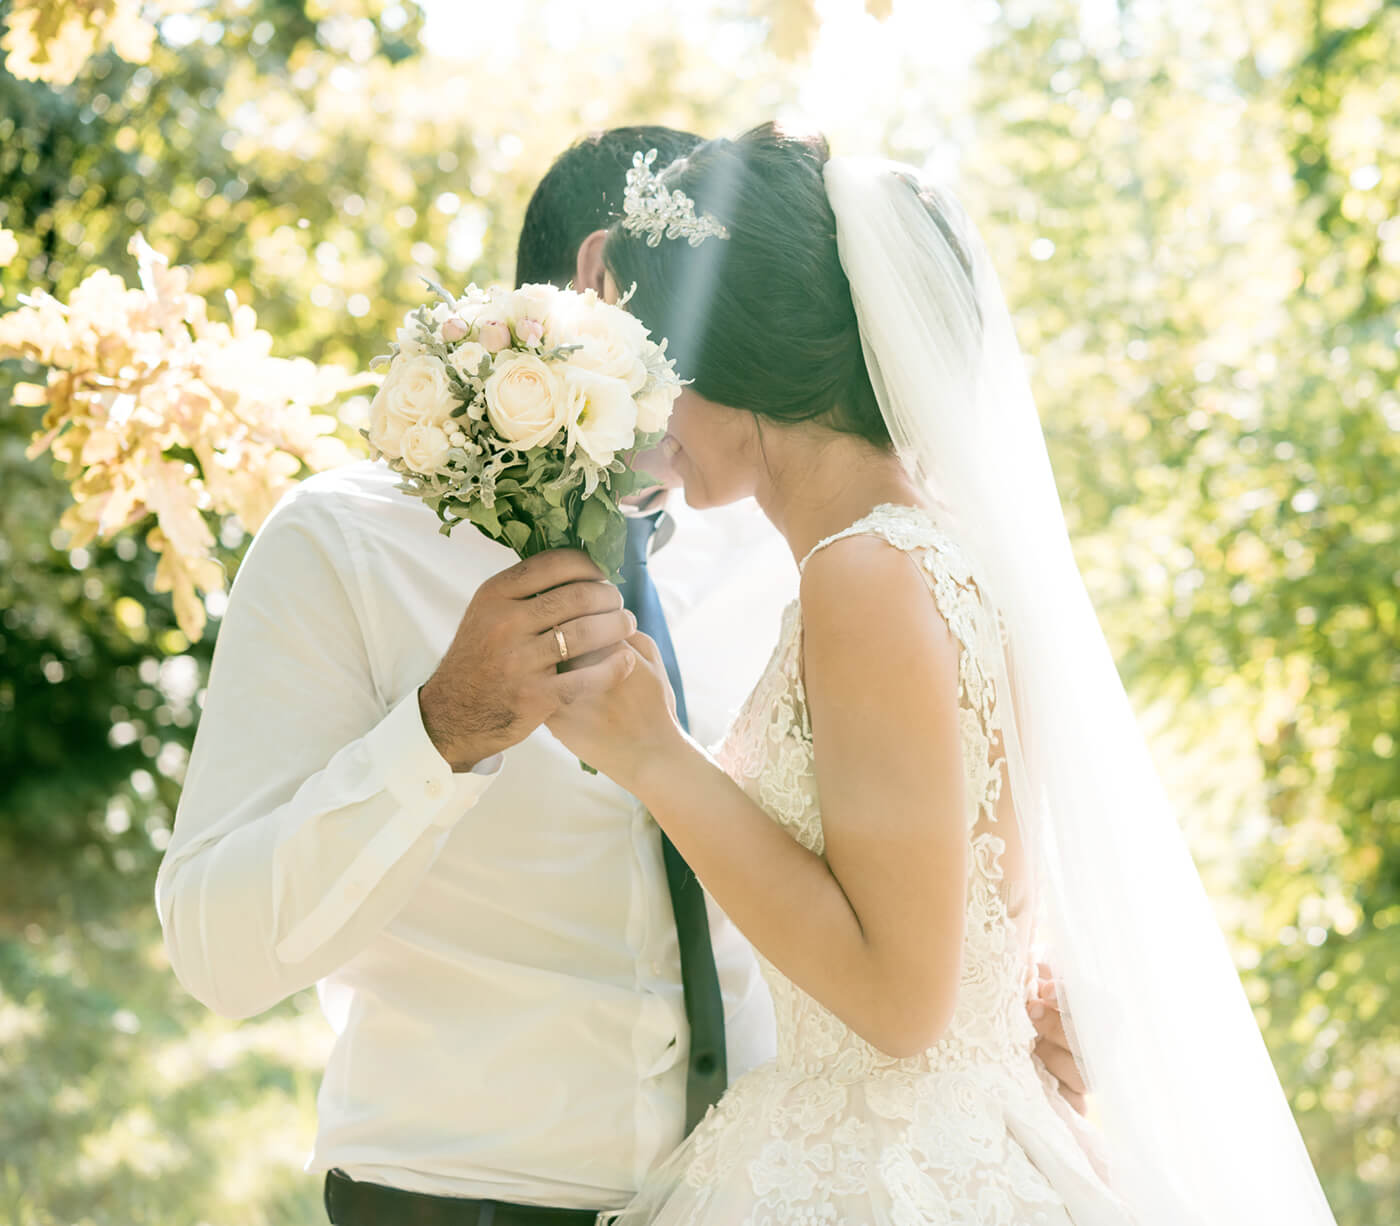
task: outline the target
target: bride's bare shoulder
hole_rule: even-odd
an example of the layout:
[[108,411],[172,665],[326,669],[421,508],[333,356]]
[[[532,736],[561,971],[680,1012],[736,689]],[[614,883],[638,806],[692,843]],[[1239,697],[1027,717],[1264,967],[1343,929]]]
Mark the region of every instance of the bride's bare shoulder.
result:
[[956,672],[957,644],[930,593],[919,557],[876,534],[861,533],[831,542],[807,560],[802,573],[800,597],[806,660],[809,671],[814,658],[820,654],[823,666],[841,671],[847,666],[856,673],[883,669],[877,659],[897,661],[895,668],[912,668],[928,680],[930,673],[942,675],[950,664]]

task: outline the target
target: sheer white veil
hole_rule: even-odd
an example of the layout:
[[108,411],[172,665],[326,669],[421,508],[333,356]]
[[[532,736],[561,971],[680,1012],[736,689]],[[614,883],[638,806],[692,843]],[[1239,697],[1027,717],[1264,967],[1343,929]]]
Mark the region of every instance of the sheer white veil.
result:
[[915,168],[877,160],[837,157],[824,170],[842,264],[850,281],[867,363],[885,422],[905,464],[947,512],[947,529],[967,553],[982,585],[985,613],[1001,627],[998,694],[1011,696],[1005,741],[1012,800],[1034,873],[1039,922],[1072,1031],[1071,1041],[1106,1139],[1109,1180],[1143,1226],[1319,1226],[1333,1221],[1201,884],[1164,794],[1075,563],[1018,342],[996,275],[979,235],[951,193],[922,182]]

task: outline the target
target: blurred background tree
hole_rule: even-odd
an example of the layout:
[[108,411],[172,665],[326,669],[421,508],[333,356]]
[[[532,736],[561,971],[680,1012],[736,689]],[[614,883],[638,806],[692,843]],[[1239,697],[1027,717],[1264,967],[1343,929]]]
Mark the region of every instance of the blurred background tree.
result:
[[[1189,10],[1141,0],[984,0],[950,9],[909,0],[527,2],[507,8],[358,0],[190,0],[177,4],[0,1],[0,232],[0,311],[34,286],[64,299],[96,267],[133,279],[132,234],[192,269],[191,291],[253,303],[279,354],[360,369],[419,294],[419,269],[450,284],[507,279],[523,201],[551,158],[582,130],[641,119],[723,134],[774,115],[823,127],[842,151],[877,149],[954,174],[983,227],[1017,317],[1082,565],[1225,925],[1281,1076],[1342,1226],[1374,1226],[1399,1199],[1400,1027],[1400,746],[1400,398],[1395,390],[1400,309],[1400,3],[1390,0],[1256,0]],[[164,963],[149,892],[178,794],[214,633],[192,646],[178,628],[140,531],[70,550],[58,522],[71,497],[50,461],[23,456],[40,411],[9,390],[43,372],[14,361],[0,368],[0,941],[0,1218],[30,1224],[318,1221],[318,1189],[301,1173],[325,1033],[309,994],[238,1027],[214,1019],[181,993]],[[230,575],[246,542],[238,521],[210,519]],[[347,438],[365,417],[364,397],[340,406]]]

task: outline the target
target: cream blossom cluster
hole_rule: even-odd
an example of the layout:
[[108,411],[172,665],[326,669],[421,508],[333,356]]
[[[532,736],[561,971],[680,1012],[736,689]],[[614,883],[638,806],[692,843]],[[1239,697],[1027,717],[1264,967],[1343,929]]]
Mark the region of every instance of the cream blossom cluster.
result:
[[143,12],[142,0],[15,0],[9,7],[5,33],[0,46],[6,53],[5,69],[19,80],[41,80],[57,86],[71,83],[90,57],[108,46],[124,59],[133,63],[146,63],[156,36],[155,26]]
[[541,284],[511,290],[470,287],[457,299],[438,289],[441,302],[410,311],[396,337],[385,377],[372,403],[366,436],[375,452],[404,478],[402,488],[423,498],[438,514],[445,533],[465,518],[523,555],[566,544],[586,548],[608,572],[616,571],[625,530],[616,500],[644,483],[627,462],[629,453],[660,439],[681,386],[664,349],[632,314],[589,291],[579,293]]
[[254,311],[228,295],[231,323],[210,320],[206,300],[190,291],[188,270],[174,268],[138,234],[128,248],[138,259],[140,288],[128,288],[120,277],[101,269],[88,276],[64,302],[40,291],[21,299],[25,306],[0,316],[0,359],[22,359],[48,368],[45,383],[17,383],[12,398],[19,404],[47,407],[27,454],[33,459],[47,451],[63,464],[75,501],[60,520],[74,549],[155,517],[146,541],[159,554],[156,590],[171,592],[178,625],[191,641],[201,637],[206,621],[201,594],[222,589],[225,573],[214,557],[211,521],[231,516],[253,533],[282,495],[305,471],[325,469],[352,458],[333,417],[311,411],[366,380],[338,368],[271,356],[271,336],[257,327]]

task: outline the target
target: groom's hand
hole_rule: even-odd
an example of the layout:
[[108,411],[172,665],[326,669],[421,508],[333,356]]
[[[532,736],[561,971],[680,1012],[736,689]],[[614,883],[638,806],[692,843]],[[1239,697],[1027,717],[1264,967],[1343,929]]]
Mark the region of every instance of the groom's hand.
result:
[[[606,689],[630,671],[634,659],[621,646],[636,629],[635,617],[623,609],[622,596],[585,553],[576,550],[555,550],[533,556],[494,576],[479,588],[462,617],[453,640],[436,671],[420,689],[419,700],[425,731],[445,760],[460,772],[521,741],[559,709],[597,690]],[[558,670],[562,657],[556,628],[562,636],[570,661],[594,652],[590,660],[566,673]]]
[[1046,1068],[1058,1081],[1061,1096],[1081,1115],[1086,1111],[1086,1085],[1070,1049],[1050,967],[1044,963],[1039,963],[1036,991],[1026,1007],[1038,1034],[1035,1052]]

